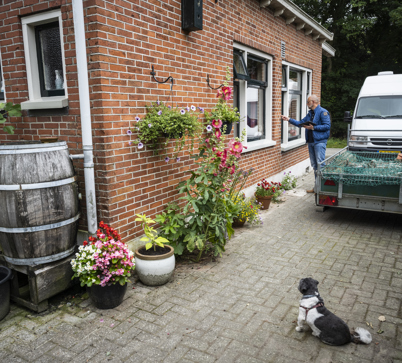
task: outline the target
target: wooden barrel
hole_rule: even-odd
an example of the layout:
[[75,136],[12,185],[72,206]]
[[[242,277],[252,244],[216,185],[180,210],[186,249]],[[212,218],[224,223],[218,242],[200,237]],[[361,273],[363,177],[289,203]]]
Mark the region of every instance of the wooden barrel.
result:
[[76,243],[79,213],[78,193],[76,180],[72,163],[70,159],[67,146],[65,142],[47,144],[35,143],[24,143],[0,145],[0,246],[7,262],[17,265],[33,265],[47,263],[64,258],[73,253]]

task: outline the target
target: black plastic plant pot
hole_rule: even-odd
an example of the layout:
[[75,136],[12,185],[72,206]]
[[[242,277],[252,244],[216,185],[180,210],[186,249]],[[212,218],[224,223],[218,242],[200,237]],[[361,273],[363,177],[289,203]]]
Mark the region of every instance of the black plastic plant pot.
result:
[[[233,124],[233,123],[225,121],[222,121],[221,131],[223,132],[223,130],[225,135],[226,135],[230,134],[232,130]],[[226,127],[225,132],[224,130],[224,126],[226,125]]]
[[0,320],[1,320],[9,313],[10,309],[10,281],[12,278],[12,272],[9,268],[2,266],[0,266]]
[[87,291],[91,300],[98,309],[112,309],[120,305],[123,301],[127,288],[127,283],[123,286],[117,283],[109,286],[92,285],[91,287],[87,287]]

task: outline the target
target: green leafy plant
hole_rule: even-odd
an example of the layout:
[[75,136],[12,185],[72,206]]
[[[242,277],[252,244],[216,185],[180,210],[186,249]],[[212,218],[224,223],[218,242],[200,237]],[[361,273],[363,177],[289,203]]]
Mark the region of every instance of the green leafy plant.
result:
[[297,187],[297,180],[295,176],[291,175],[291,171],[287,172],[289,173],[284,172],[284,176],[281,183],[281,188],[285,190],[290,190]]
[[200,154],[192,156],[197,167],[195,171],[190,171],[190,178],[178,185],[179,193],[185,193],[180,199],[184,201],[184,206],[169,205],[164,212],[156,217],[156,221],[161,224],[161,234],[170,240],[176,254],[180,255],[186,250],[192,252],[197,249],[199,251],[197,261],[205,251],[212,250],[215,256],[221,255],[224,250],[227,239],[231,237],[234,232],[232,225],[233,220],[239,212],[239,208],[229,197],[230,184],[238,166],[238,160],[243,149],[242,142],[244,135],[241,140],[237,138],[232,140],[226,145],[218,126],[207,125],[208,135],[200,148]]
[[[129,144],[135,143],[138,149],[142,149],[146,143],[154,150],[155,154],[159,154],[161,150],[160,145],[167,146],[170,140],[175,139],[174,153],[176,158],[181,150],[185,147],[187,138],[191,140],[189,148],[192,152],[194,145],[194,138],[200,136],[202,131],[202,122],[198,120],[199,113],[204,111],[202,108],[198,108],[199,112],[195,106],[179,108],[180,107],[172,107],[158,101],[146,107],[147,113],[142,119],[138,117],[134,118],[136,122],[135,126],[127,131],[128,135],[137,134],[137,138]],[[164,144],[162,141],[163,137],[165,140]],[[166,155],[166,152],[161,153]]]
[[221,90],[217,91],[218,102],[211,111],[211,113],[205,112],[205,116],[207,123],[211,123],[215,120],[221,120],[222,122],[233,123],[238,123],[240,119],[240,115],[237,108],[233,108],[230,104],[226,103],[232,98],[232,89],[228,85],[230,78],[230,70],[227,66],[226,73],[226,80],[224,81],[224,85]]
[[145,236],[141,238],[141,241],[147,242],[145,245],[146,250],[147,250],[153,247],[155,251],[157,246],[164,248],[164,243],[170,243],[168,242],[170,241],[163,237],[158,236],[158,232],[152,227],[149,225],[156,223],[155,221],[145,215],[136,214],[138,218],[135,219],[136,223],[138,220],[141,224],[143,228],[145,235]]
[[[0,124],[4,124],[7,120],[7,116],[14,117],[20,117],[21,115],[21,106],[18,104],[13,105],[10,101],[6,103],[0,103]],[[12,126],[4,126],[2,130],[6,132],[9,134],[14,134],[14,129],[16,129]]]
[[80,246],[76,254],[75,259],[71,260],[71,265],[74,272],[73,278],[78,277],[82,286],[88,286],[97,285],[104,286],[119,283],[123,285],[128,282],[128,277],[131,277],[131,272],[135,267],[134,254],[128,248],[128,246],[120,241],[120,236],[117,231],[100,221],[100,229],[97,230],[97,237],[90,237],[88,242],[84,241],[82,246]]
[[235,174],[229,190],[229,197],[234,204],[239,208],[238,212],[234,219],[235,221],[242,222],[248,222],[251,224],[258,224],[263,222],[259,214],[260,206],[255,197],[247,198],[245,196],[241,191],[243,188],[249,176],[250,176],[254,169],[250,168],[248,171],[239,170]]
[[255,194],[256,197],[263,197],[272,196],[274,200],[275,201],[282,193],[281,187],[282,185],[283,184],[270,181],[272,182],[269,182],[264,179],[259,183],[258,182],[257,186]]

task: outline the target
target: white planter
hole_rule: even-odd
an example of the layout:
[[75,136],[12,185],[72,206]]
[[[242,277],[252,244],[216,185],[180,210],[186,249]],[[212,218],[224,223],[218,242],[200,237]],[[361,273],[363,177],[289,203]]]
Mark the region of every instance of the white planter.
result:
[[168,282],[172,276],[174,271],[175,265],[175,261],[174,250],[171,246],[165,245],[167,247],[171,250],[167,253],[162,255],[145,255],[139,252],[145,247],[143,246],[139,248],[135,251],[135,270],[138,275],[141,282],[146,285],[151,286],[155,286],[162,285]]

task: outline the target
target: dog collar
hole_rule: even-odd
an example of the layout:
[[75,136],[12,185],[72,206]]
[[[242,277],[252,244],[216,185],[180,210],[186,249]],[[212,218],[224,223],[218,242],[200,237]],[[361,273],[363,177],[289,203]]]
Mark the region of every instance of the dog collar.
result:
[[310,308],[306,308],[306,307],[300,305],[301,308],[305,309],[306,313],[306,318],[305,318],[307,321],[307,316],[309,311],[315,308],[324,306],[325,305],[321,302],[317,304]]
[[320,295],[303,295],[302,299],[305,299],[313,297],[317,297]]

